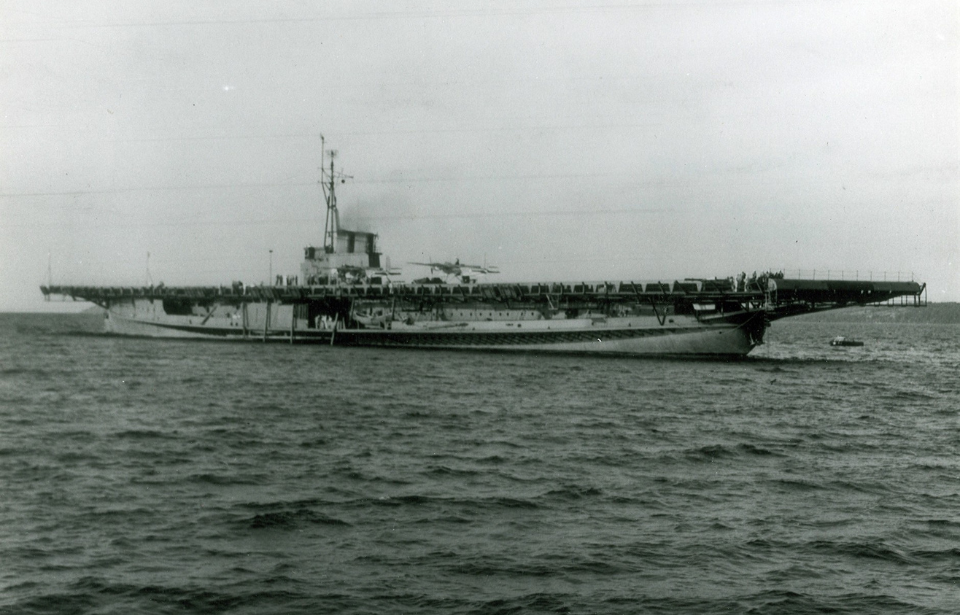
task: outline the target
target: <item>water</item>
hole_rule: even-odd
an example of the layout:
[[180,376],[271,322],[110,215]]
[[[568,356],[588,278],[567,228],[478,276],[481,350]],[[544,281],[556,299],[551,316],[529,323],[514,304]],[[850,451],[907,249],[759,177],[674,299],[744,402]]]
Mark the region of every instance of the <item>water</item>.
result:
[[[960,602],[959,327],[950,325],[846,325],[780,321],[768,333],[768,344],[740,362],[670,361],[167,341],[103,336],[91,317],[0,314],[0,613],[955,613]],[[830,349],[828,340],[838,333],[866,341],[863,348]]]

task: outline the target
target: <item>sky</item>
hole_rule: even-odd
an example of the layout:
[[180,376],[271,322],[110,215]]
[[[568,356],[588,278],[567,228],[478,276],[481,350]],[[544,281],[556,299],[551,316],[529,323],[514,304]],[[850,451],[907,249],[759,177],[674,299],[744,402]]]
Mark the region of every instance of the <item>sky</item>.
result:
[[322,245],[321,135],[347,177],[337,190],[342,226],[379,233],[381,249],[409,280],[429,273],[409,261],[450,260],[498,265],[502,281],[635,280],[719,277],[768,270],[803,276],[926,281],[930,301],[960,301],[960,182],[958,1],[741,0],[460,0],[243,1],[0,0],[0,311],[68,310],[69,304],[43,303],[40,284],[177,285],[261,283],[273,274],[297,274],[305,246]]

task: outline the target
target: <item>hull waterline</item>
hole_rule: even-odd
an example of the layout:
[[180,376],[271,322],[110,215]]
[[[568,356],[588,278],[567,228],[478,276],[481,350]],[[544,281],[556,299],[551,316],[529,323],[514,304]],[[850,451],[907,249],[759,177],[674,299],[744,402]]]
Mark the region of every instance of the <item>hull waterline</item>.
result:
[[731,358],[745,356],[760,342],[764,326],[762,313],[744,313],[732,322],[702,323],[693,318],[677,318],[661,325],[656,319],[611,319],[599,324],[589,319],[558,321],[525,321],[486,323],[432,323],[422,327],[361,328],[299,329],[289,324],[283,327],[249,327],[225,326],[221,323],[199,324],[175,317],[137,318],[107,310],[104,330],[113,334],[164,338],[333,345],[337,346],[591,354],[628,356],[703,357]]

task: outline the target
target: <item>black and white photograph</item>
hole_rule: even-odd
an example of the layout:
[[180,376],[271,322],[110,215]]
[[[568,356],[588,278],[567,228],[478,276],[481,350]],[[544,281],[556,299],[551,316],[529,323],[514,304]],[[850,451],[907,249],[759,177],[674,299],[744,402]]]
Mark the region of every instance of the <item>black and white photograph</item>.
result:
[[0,615],[307,614],[953,614],[960,610],[960,5],[957,0],[273,0],[0,0]]

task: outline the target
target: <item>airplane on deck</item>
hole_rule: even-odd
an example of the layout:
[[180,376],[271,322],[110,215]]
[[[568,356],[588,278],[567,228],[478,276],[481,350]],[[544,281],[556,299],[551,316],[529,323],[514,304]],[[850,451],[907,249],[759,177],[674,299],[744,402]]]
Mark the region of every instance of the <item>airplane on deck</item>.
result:
[[411,262],[410,264],[422,266],[430,268],[430,272],[439,271],[448,276],[454,276],[465,282],[469,282],[471,278],[481,275],[500,273],[498,268],[494,266],[461,264],[458,258],[455,262]]
[[342,265],[336,268],[337,274],[340,279],[352,282],[360,282],[367,279],[375,277],[383,277],[387,278],[398,275],[402,272],[398,269],[374,267],[362,267],[350,265]]

